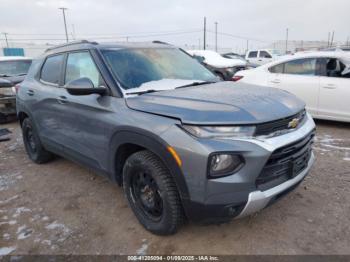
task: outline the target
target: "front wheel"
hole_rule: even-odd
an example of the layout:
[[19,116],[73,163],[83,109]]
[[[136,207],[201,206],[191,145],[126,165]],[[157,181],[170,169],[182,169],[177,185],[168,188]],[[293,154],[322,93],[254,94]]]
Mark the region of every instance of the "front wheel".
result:
[[162,235],[168,235],[176,233],[179,227],[183,222],[184,217],[180,197],[174,181],[169,171],[164,165],[158,157],[151,152],[146,150],[137,152],[131,155],[127,160],[123,170],[123,185],[126,196],[133,211],[141,224],[148,230],[155,234]]

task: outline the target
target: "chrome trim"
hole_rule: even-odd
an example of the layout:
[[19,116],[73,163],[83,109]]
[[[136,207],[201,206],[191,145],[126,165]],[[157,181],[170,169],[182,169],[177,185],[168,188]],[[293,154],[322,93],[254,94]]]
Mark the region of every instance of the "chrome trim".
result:
[[270,200],[275,196],[291,187],[299,182],[305,178],[312,166],[314,162],[315,158],[314,154],[312,152],[307,168],[303,170],[300,174],[293,178],[277,186],[265,191],[255,191],[250,193],[248,197],[248,201],[246,205],[243,210],[236,218],[241,218],[247,216],[256,212],[262,209],[267,206]]
[[308,112],[306,115],[307,118],[303,125],[296,129],[295,129],[291,132],[281,135],[273,137],[265,138],[261,137],[242,139],[234,139],[237,140],[244,141],[254,143],[270,152],[272,152],[279,148],[287,145],[299,140],[307,135],[313,130],[314,130],[316,126],[310,114]]

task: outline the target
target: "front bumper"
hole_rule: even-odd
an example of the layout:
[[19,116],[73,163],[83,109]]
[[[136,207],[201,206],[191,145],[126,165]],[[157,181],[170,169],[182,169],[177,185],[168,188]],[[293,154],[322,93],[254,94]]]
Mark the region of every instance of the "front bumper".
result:
[[13,115],[17,114],[16,113],[16,96],[0,96],[0,114],[4,116]]
[[239,218],[244,217],[252,214],[264,208],[269,205],[272,201],[276,200],[282,196],[290,191],[289,189],[297,185],[305,178],[312,166],[314,162],[315,158],[313,152],[308,164],[307,168],[294,178],[287,181],[277,186],[265,191],[255,191],[250,193],[248,197],[248,201],[241,213],[236,217]]
[[[185,211],[189,219],[196,221],[213,222],[217,222],[227,221],[235,217],[243,217],[258,211],[266,207],[276,199],[288,192],[299,184],[309,172],[314,161],[314,155],[312,154],[307,162],[307,166],[295,176],[272,187],[265,189],[258,188],[256,181],[273,153],[277,150],[286,146],[294,143],[310,135],[315,129],[315,124],[309,113],[306,120],[303,125],[289,133],[271,138],[237,139],[220,139],[215,140],[211,139],[204,140],[193,138],[187,134],[183,135],[183,131],[178,128],[165,133],[164,137],[166,141],[174,141],[174,136],[176,139],[176,144],[171,144],[179,154],[183,164],[182,166],[183,178],[188,189],[189,197],[182,199]],[[237,152],[243,156],[246,164],[241,170],[232,175],[216,179],[207,179],[207,166],[208,156],[215,152]]]

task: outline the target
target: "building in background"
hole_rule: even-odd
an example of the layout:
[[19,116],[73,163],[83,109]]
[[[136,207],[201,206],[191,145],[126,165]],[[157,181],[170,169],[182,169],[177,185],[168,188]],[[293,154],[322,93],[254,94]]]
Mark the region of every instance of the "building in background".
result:
[[8,47],[2,43],[0,45],[0,56],[9,56],[7,55],[22,56],[30,57],[34,58],[40,55],[48,48],[54,46],[54,44],[50,44],[46,43],[47,44],[29,43],[22,43],[10,42]]

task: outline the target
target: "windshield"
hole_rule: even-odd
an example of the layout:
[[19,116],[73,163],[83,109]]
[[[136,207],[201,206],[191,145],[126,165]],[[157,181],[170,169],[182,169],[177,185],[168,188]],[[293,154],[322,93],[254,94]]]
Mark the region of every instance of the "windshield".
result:
[[27,74],[28,71],[31,64],[31,60],[19,60],[17,61],[0,61],[0,76],[14,76],[18,75]]
[[104,50],[102,51],[103,55],[107,61],[115,75],[122,84],[124,89],[128,89],[139,88],[147,83],[147,87],[152,88],[152,82],[155,83],[172,81],[177,82],[180,80],[206,81],[215,81],[217,77],[195,60],[180,50],[173,48],[132,48],[134,49]]
[[269,50],[270,53],[276,56],[281,56],[282,54],[280,51],[276,50]]

